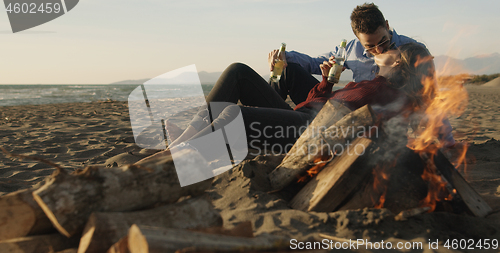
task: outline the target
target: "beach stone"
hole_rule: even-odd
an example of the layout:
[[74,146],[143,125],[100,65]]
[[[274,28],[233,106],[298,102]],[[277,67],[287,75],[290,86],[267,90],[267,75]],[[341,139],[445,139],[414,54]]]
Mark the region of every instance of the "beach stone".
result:
[[500,184],[497,188],[495,195],[500,196]]

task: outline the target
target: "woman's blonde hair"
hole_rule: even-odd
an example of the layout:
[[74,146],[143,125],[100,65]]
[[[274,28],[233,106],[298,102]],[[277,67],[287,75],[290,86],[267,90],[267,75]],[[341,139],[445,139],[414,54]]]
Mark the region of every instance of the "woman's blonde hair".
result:
[[433,98],[434,98],[436,86],[436,82],[435,69],[432,56],[428,50],[422,45],[415,43],[410,43],[402,45],[398,49],[401,54],[401,63],[394,67],[389,78],[388,77],[389,86],[402,90],[409,98],[415,110],[424,110]]

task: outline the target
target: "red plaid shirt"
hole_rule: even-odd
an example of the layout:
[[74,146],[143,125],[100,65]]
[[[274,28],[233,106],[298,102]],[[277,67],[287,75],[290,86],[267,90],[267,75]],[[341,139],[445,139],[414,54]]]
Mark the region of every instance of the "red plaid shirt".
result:
[[[328,82],[326,77],[309,92],[308,97],[305,101],[297,105],[294,110],[304,107],[317,109],[319,112],[328,99],[333,99],[339,101],[348,107],[352,110],[355,110],[367,104],[374,106],[378,105],[382,107],[397,101],[399,100],[402,102],[396,109],[399,113],[403,108],[407,108],[409,101],[405,94],[399,90],[388,86],[386,78],[378,75],[375,79],[367,81],[362,81],[358,83],[354,82],[350,82],[343,88],[332,92],[333,84]],[[398,113],[391,109],[389,114]]]

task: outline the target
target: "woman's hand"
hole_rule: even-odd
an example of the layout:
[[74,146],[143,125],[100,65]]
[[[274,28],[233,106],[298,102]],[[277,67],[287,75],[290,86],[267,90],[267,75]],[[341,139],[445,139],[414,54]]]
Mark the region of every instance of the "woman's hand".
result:
[[335,56],[331,56],[329,59],[329,61],[324,61],[321,65],[320,63],[320,68],[323,76],[328,77],[329,73],[331,67],[336,63]]

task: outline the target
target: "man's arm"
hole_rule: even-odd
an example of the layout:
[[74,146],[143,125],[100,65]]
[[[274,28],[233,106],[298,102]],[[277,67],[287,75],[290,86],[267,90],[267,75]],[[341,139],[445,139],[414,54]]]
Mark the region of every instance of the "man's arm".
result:
[[287,62],[297,63],[301,65],[305,70],[312,74],[322,75],[321,74],[321,70],[319,66],[321,64],[325,61],[328,61],[330,57],[335,55],[338,49],[338,47],[336,47],[333,51],[324,54],[314,58],[308,55],[294,51],[286,52],[286,58]]

